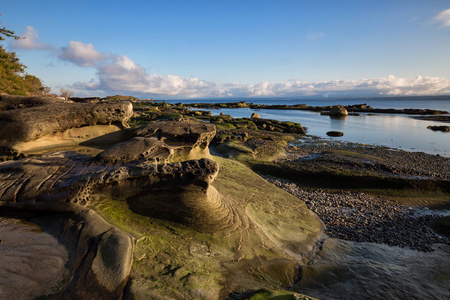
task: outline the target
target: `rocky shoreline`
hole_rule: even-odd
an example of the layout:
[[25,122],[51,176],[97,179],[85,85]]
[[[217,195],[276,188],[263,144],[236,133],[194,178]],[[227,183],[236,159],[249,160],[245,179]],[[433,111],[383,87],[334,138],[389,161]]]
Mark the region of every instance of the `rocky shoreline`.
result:
[[[319,112],[329,112],[333,106],[309,106],[305,104],[287,105],[273,105],[259,104],[247,103],[244,101],[239,102],[221,103],[197,103],[189,104],[189,107],[196,108],[208,109],[231,108],[239,108],[262,109],[294,110],[305,110]],[[391,108],[387,109],[374,108],[364,103],[360,104],[342,106],[349,112],[354,113],[362,112],[367,113],[379,113],[396,114],[419,115],[438,115],[449,114],[449,112],[445,111],[429,109],[395,109]]]
[[[334,156],[329,160],[337,165],[346,165],[343,167],[359,170],[363,169],[366,172],[375,172],[384,176],[410,177],[412,179],[416,178],[450,179],[450,158],[439,155],[434,155],[421,152],[413,152],[390,148],[385,146],[380,146],[363,144],[325,139],[315,137],[305,136],[299,138],[298,141],[292,143],[286,148],[287,154],[279,160],[284,161],[297,161],[305,163],[314,159],[311,155],[315,154],[321,161],[329,159],[323,157],[330,153]],[[346,154],[353,154],[353,158]]]
[[[359,245],[378,243],[391,251],[412,251],[386,245],[410,248],[419,254],[434,250],[439,253],[436,243],[448,248],[449,240],[436,234],[430,228],[439,216],[432,214],[423,214],[382,197],[372,196],[365,190],[372,189],[418,192],[424,190],[440,197],[450,195],[450,158],[365,145],[324,140],[304,135],[302,124],[264,119],[255,114],[250,118],[233,118],[224,114],[212,117],[210,112],[189,110],[181,104],[153,103],[76,103],[59,99],[0,96],[5,110],[0,112],[0,122],[9,126],[0,137],[0,153],[5,161],[0,163],[0,217],[13,225],[1,237],[0,252],[11,254],[12,259],[5,260],[6,255],[0,255],[0,264],[8,267],[2,283],[9,288],[7,298],[20,297],[21,291],[26,289],[32,296],[56,299],[76,298],[117,299],[213,299],[281,296],[308,298],[286,289],[305,282],[308,267],[313,267],[315,259],[326,254],[332,240]],[[49,234],[48,246],[57,242],[62,245],[61,259],[49,279],[39,273],[32,275],[48,284],[45,288],[24,288],[29,281],[28,270],[13,262],[22,260],[15,247],[17,243],[39,246],[36,242],[37,232]],[[47,253],[38,253],[38,258],[26,263],[33,268]],[[265,180],[256,173],[277,176]],[[299,182],[316,184],[300,189]],[[386,281],[384,269],[377,283]],[[351,192],[345,182],[356,182]],[[362,275],[368,267],[363,256]],[[336,258],[331,264],[341,264]]]

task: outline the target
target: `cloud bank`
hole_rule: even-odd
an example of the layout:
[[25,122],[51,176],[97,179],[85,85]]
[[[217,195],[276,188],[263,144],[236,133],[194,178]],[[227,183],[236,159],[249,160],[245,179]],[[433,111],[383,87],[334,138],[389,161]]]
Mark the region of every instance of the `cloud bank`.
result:
[[439,13],[434,19],[436,22],[441,23],[442,27],[450,27],[450,8]]
[[[129,56],[98,52],[92,44],[85,44],[79,41],[70,41],[68,46],[56,49],[40,41],[38,33],[33,27],[28,26],[25,35],[26,39],[13,41],[11,45],[19,49],[38,49],[51,50],[59,59],[76,65],[83,68],[87,67],[96,69],[96,78],[86,82],[76,82],[70,87],[76,95],[85,96],[99,96],[115,94],[124,94],[154,98],[186,98],[269,97],[336,96],[370,96],[387,95],[394,96],[450,94],[450,81],[444,78],[419,76],[411,78],[400,78],[392,75],[382,78],[309,82],[294,80],[278,83],[261,82],[253,84],[231,83],[224,84],[211,82],[193,77],[188,78],[176,75],[169,75],[149,74],[144,67],[135,63]],[[440,22],[450,25],[450,10],[447,10],[438,15]]]
[[22,34],[22,39],[17,40],[13,40],[10,42],[10,46],[14,49],[21,50],[19,49],[28,50],[51,50],[52,48],[53,47],[48,44],[44,43],[43,42],[39,40],[39,35],[38,31],[31,26],[27,26],[26,29],[25,33]]
[[396,96],[421,95],[450,94],[450,81],[444,78],[419,76],[411,78],[401,78],[390,75],[384,78],[349,80],[338,80],[315,82],[305,82],[294,80],[278,83],[261,82],[254,84],[231,83],[225,84],[211,82],[192,77],[188,78],[176,75],[167,75],[149,74],[145,68],[135,62],[127,56],[116,55],[97,52],[92,44],[71,41],[68,47],[63,47],[59,58],[73,63],[81,67],[94,67],[97,71],[97,78],[87,82],[75,82],[72,87],[78,94],[85,95],[125,94],[138,95],[143,97],[188,98],[243,97],[290,97],[313,96],[372,96],[385,95]]

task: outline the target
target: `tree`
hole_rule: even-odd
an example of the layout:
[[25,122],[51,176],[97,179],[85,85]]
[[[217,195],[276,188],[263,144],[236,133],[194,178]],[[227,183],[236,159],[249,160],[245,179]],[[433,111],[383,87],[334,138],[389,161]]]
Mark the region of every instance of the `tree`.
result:
[[72,97],[73,94],[71,90],[62,88],[61,87],[59,96],[61,97],[68,98]]
[[23,78],[24,78],[24,86],[27,91],[32,95],[42,95],[44,90],[44,87],[40,79],[33,75],[26,74]]
[[[4,27],[0,28],[0,40],[5,40],[7,38],[14,38],[16,40],[21,39],[21,37],[16,35],[15,34],[13,31],[9,30]],[[0,16],[2,15],[1,13]]]
[[[0,45],[0,94],[3,93],[17,95],[36,95],[34,96],[44,95],[49,92],[49,88],[44,86],[38,77],[24,73],[26,66],[21,63],[15,52],[9,52],[4,49],[2,45]],[[14,32],[3,27],[0,30],[0,42],[8,38],[21,39]]]
[[26,92],[24,88],[24,78],[19,75],[24,72],[25,67],[19,60],[14,52],[7,52],[0,44],[0,92],[9,94],[26,95]]

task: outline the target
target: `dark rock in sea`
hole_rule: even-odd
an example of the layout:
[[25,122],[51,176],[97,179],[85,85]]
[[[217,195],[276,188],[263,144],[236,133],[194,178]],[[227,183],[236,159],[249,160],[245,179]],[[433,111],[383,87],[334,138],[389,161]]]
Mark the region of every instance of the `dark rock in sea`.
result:
[[326,133],[329,136],[336,137],[340,137],[344,135],[344,133],[339,131],[330,131]]
[[435,131],[450,132],[450,126],[430,126],[432,125],[428,126],[427,128],[432,130]]

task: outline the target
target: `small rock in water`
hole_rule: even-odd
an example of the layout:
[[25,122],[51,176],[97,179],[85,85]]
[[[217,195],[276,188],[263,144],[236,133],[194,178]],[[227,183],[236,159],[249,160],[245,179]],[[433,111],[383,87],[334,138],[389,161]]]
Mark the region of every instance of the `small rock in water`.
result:
[[427,127],[427,129],[431,129],[431,130],[435,131],[450,132],[450,126],[431,126],[431,125]]
[[340,137],[344,135],[344,133],[339,131],[330,131],[326,133],[329,136],[336,137]]

